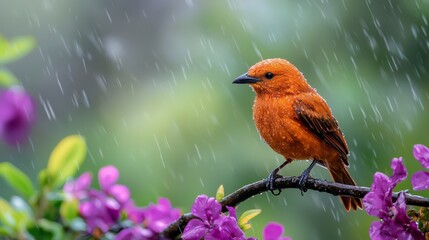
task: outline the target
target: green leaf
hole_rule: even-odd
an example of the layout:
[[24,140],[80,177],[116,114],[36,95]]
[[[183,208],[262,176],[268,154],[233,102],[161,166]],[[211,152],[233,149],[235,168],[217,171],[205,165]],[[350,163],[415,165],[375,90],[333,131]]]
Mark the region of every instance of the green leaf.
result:
[[17,79],[14,75],[14,74],[9,71],[5,69],[0,69],[0,87],[4,87],[6,88],[15,85],[17,85],[19,81]]
[[8,230],[8,232],[12,234],[16,234],[25,232],[28,226],[31,221],[29,215],[24,211],[20,211],[16,209],[14,209],[12,205],[4,199],[0,198],[0,221],[5,228],[4,229]]
[[249,221],[261,213],[261,210],[259,209],[251,209],[253,210],[248,210],[243,213],[240,217],[238,221],[238,224],[242,230],[246,230],[251,228]]
[[49,183],[47,174],[47,170],[45,169],[43,169],[39,172],[38,177],[39,183],[42,189],[43,189],[49,185],[48,183]]
[[5,226],[0,226],[0,237],[2,236],[6,236],[11,237],[12,233],[10,229],[11,228],[3,227]]
[[8,39],[5,39],[0,33],[0,52],[6,51],[6,49],[8,49],[10,44],[9,43],[7,40]]
[[72,200],[62,202],[61,206],[60,207],[60,214],[62,218],[63,219],[67,222],[70,222],[78,217],[79,201],[76,199],[70,199]]
[[16,210],[23,213],[30,218],[33,216],[33,212],[29,204],[22,198],[18,196],[12,196],[10,202],[11,206]]
[[14,217],[15,213],[14,209],[12,207],[7,201],[2,198],[0,198],[0,222],[9,227],[14,228],[16,224],[16,221]]
[[225,193],[224,194],[224,189],[223,185],[220,185],[218,189],[217,190],[215,197],[217,201],[221,201],[224,197]]
[[36,43],[35,39],[32,37],[27,36],[25,37],[20,37],[13,39],[9,42],[4,38],[0,35],[0,64],[2,64],[14,61],[22,57],[31,51],[35,47]]
[[17,191],[25,197],[29,197],[33,195],[34,193],[34,188],[32,183],[28,176],[11,164],[7,162],[2,162],[4,163],[0,163],[0,176],[2,176],[9,184],[11,186]]
[[54,149],[50,156],[47,167],[46,172],[49,183],[52,187],[58,186],[64,183],[66,179],[74,175],[84,160],[86,155],[86,145],[85,141],[82,136],[76,135],[71,135],[61,140]]
[[40,219],[37,223],[38,226],[44,230],[48,232],[52,233],[52,240],[60,240],[64,239],[64,234],[63,229],[61,224],[47,220],[48,219]]

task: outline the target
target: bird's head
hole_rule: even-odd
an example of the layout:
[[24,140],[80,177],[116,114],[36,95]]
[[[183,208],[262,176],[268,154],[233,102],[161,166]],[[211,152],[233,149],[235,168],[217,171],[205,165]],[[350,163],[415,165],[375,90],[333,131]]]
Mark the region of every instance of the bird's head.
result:
[[292,64],[289,61],[279,58],[267,59],[259,62],[249,68],[248,72],[236,78],[233,82],[235,84],[249,84],[257,94],[268,94],[276,96],[296,94],[302,92],[311,91],[312,88],[308,85],[302,73]]

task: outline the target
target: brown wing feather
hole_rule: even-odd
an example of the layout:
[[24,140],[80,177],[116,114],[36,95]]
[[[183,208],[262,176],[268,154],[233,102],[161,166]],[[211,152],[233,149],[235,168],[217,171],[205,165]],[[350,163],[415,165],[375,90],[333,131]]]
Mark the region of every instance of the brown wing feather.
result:
[[[334,149],[338,151],[344,163],[348,166],[349,164],[347,159],[347,155],[349,154],[348,148],[342,133],[335,118],[333,117],[329,108],[324,100],[318,101],[314,101],[312,97],[311,100],[307,100],[306,98],[302,98],[297,100],[294,104],[294,108],[299,118],[305,126],[309,128],[314,134],[325,142]],[[323,109],[329,111],[317,111],[317,108]],[[305,101],[312,101],[311,104]]]

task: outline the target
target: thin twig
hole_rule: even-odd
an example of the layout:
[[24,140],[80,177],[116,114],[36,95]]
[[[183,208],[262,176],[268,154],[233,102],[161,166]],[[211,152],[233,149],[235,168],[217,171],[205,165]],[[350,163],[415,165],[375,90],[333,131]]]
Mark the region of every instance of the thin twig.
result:
[[[307,189],[315,190],[321,192],[325,192],[337,196],[337,195],[348,196],[359,198],[363,198],[371,189],[367,187],[356,186],[352,186],[344,184],[336,183],[318,179],[309,178],[303,186]],[[246,185],[225,197],[220,202],[225,212],[226,210],[226,206],[234,207],[246,200],[252,197],[267,191],[266,181],[265,179]],[[191,213],[183,214],[180,219],[168,226],[161,234],[161,236],[172,239],[180,235],[186,225],[194,217]],[[274,186],[276,189],[299,188],[299,177],[283,177],[276,179]],[[411,205],[425,207],[429,207],[429,199],[419,196],[413,195],[406,193],[406,204]],[[393,193],[393,200],[397,199],[399,193]]]

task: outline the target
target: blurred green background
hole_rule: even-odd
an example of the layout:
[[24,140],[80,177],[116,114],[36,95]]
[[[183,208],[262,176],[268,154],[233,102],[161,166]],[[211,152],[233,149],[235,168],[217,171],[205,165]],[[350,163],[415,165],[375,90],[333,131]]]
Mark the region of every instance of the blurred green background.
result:
[[[16,148],[0,144],[1,160],[11,162],[35,179],[38,171],[45,166],[50,152],[59,140],[68,135],[78,133],[86,138],[89,149],[88,159],[81,170],[96,173],[101,166],[112,164],[118,167],[122,175],[120,181],[131,188],[133,197],[140,206],[157,201],[157,197],[168,197],[174,205],[188,212],[197,194],[214,195],[218,185],[224,184],[226,193],[263,178],[283,161],[282,157],[273,152],[259,137],[252,120],[253,93],[248,87],[231,85],[232,80],[261,59],[279,57],[288,59],[302,71],[311,85],[327,100],[345,135],[351,150],[349,171],[359,185],[370,186],[375,170],[391,174],[390,161],[393,157],[403,156],[410,173],[422,167],[412,158],[412,146],[416,143],[429,144],[428,130],[429,84],[429,35],[429,1],[234,1],[199,1],[185,0],[129,1],[3,0],[0,9],[0,31],[7,39],[30,34],[37,39],[37,48],[26,57],[7,66],[21,81],[26,90],[33,95],[38,107],[38,119],[28,143]],[[287,235],[295,239],[368,239],[369,224],[375,220],[363,211],[346,213],[337,197],[310,191],[302,197],[297,189],[290,189],[275,197],[269,194],[254,197],[238,207],[238,214],[249,208],[261,208],[263,213],[252,221],[254,227],[246,235],[260,237],[263,226],[269,221],[278,221],[285,226]],[[299,175],[309,162],[297,162],[282,170],[283,175]],[[0,180],[1,196],[8,198],[14,193]],[[316,168],[313,177],[330,179],[325,169]],[[412,188],[408,179],[396,189]],[[429,193],[419,192],[427,197]]]

